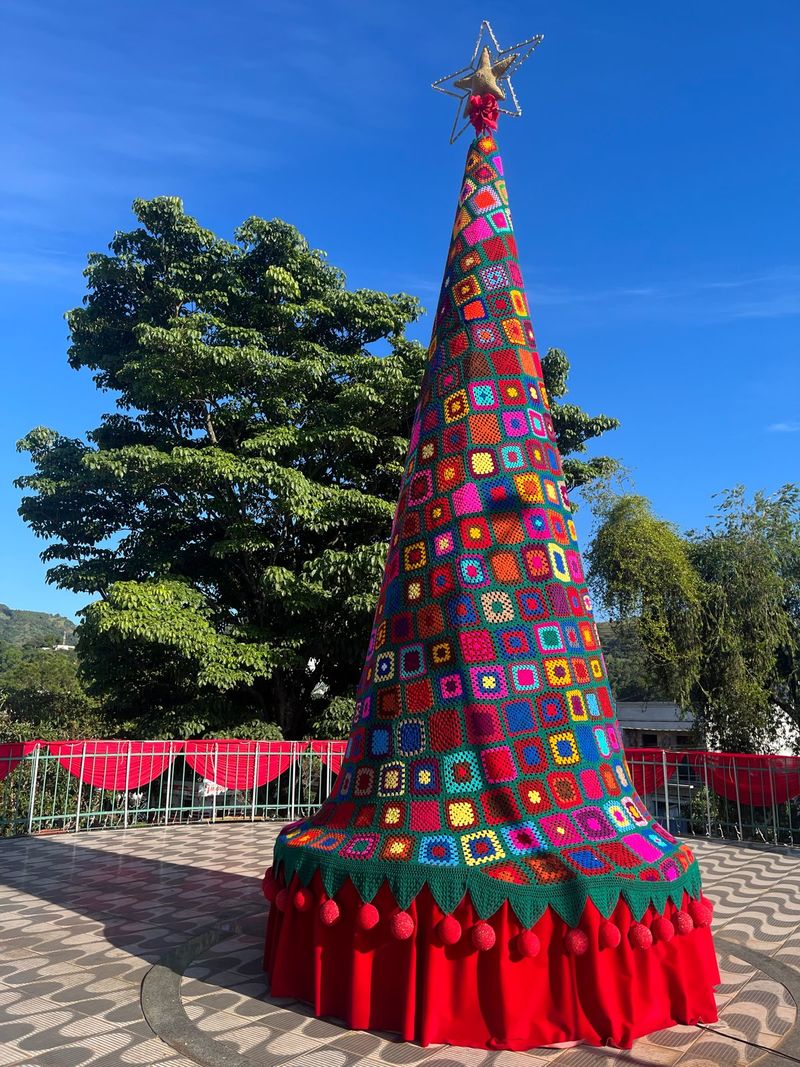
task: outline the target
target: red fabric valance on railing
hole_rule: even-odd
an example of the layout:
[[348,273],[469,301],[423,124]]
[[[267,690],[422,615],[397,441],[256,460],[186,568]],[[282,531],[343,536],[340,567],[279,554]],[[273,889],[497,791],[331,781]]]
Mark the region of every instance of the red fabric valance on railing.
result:
[[660,791],[663,787],[665,776],[665,767],[667,781],[673,777],[677,767],[685,758],[684,754],[679,752],[634,748],[626,750],[626,759],[630,776],[635,788],[641,797]]
[[67,771],[84,782],[96,787],[114,791],[125,791],[139,788],[160,776],[183,748],[185,742],[179,741],[88,741],[46,742],[47,747]]
[[0,744],[0,781],[7,777],[34,747],[36,742],[13,742]]
[[330,767],[334,774],[338,774],[341,768],[347,744],[347,741],[313,740],[311,743],[311,749],[326,765]]
[[231,790],[249,790],[256,786],[262,786],[278,777],[299,757],[306,745],[298,742],[284,741],[261,742],[215,739],[185,742],[184,755],[189,766],[204,778]]
[[789,799],[800,796],[800,758],[787,756],[699,752],[688,752],[687,758],[695,769],[698,778],[707,775],[709,786],[714,792],[732,802],[762,807],[786,803]]
[[312,752],[336,774],[340,769],[346,745],[345,741],[245,741],[233,739],[211,739],[188,741],[127,741],[117,740],[33,741],[0,745],[0,781],[37,747],[46,748],[70,774],[95,787],[115,791],[137,789],[158,778],[178,755],[183,754],[189,766],[200,776],[230,790],[250,790],[275,780],[305,753]]

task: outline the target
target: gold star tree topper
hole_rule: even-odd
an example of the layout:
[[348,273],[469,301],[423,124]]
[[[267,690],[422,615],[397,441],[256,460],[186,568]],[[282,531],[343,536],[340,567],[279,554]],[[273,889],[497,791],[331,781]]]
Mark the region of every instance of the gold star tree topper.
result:
[[459,128],[459,120],[468,113],[470,96],[491,94],[499,101],[506,101],[506,88],[515,108],[499,107],[499,111],[512,117],[521,117],[522,111],[510,78],[528,58],[543,39],[543,35],[537,35],[502,50],[487,20],[482,22],[470,64],[433,82],[432,88],[459,100],[449,143],[454,142],[469,124],[469,119]]

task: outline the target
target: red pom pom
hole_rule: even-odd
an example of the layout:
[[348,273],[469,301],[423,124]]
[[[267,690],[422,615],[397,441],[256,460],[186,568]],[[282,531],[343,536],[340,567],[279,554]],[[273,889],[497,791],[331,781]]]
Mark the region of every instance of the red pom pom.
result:
[[472,927],[470,933],[471,941],[474,948],[480,951],[486,951],[491,949],[494,945],[496,941],[496,935],[494,930],[487,922],[479,922]]
[[288,904],[289,898],[288,890],[284,888],[277,893],[275,900],[275,904],[279,911],[284,912]]
[[689,905],[689,914],[695,927],[707,927],[711,926],[712,916],[710,909],[700,902],[692,900]]
[[438,924],[436,929],[440,942],[445,945],[454,945],[460,940],[462,933],[462,928],[460,923],[453,915],[446,915]]
[[599,936],[599,943],[601,948],[605,948],[612,949],[618,947],[621,941],[621,932],[618,926],[614,923],[610,921],[606,921],[600,925]]
[[629,932],[629,939],[632,947],[645,950],[651,948],[653,941],[653,935],[650,929],[642,923],[633,923]]
[[678,935],[684,935],[690,933],[694,928],[694,924],[690,915],[685,911],[681,911],[677,913],[674,922],[674,926]]
[[340,919],[340,910],[336,901],[329,899],[322,903],[319,910],[320,919],[323,925],[330,927],[334,925]]
[[565,939],[566,950],[571,954],[577,956],[583,955],[587,950],[589,946],[589,939],[585,932],[578,928],[568,930]]
[[308,889],[303,888],[299,888],[295,894],[293,900],[294,907],[299,911],[302,912],[309,910],[312,904],[312,896]]
[[529,958],[534,958],[539,954],[541,946],[539,937],[535,934],[533,930],[523,930],[516,938],[517,948],[521,956]]
[[262,884],[262,890],[264,896],[269,903],[274,903],[279,887],[273,871],[271,868],[266,871]]
[[399,940],[405,940],[411,937],[415,929],[415,924],[411,915],[407,912],[403,911],[399,911],[391,916],[389,924],[392,935]]
[[710,899],[705,896],[705,894],[701,894],[701,902],[708,910],[713,916],[714,908],[714,903]]
[[659,916],[652,924],[651,931],[657,941],[669,942],[675,936],[675,928],[672,922],[664,916]]
[[379,913],[376,907],[370,903],[364,903],[359,909],[357,922],[360,929],[367,931],[375,927],[378,923],[380,919]]

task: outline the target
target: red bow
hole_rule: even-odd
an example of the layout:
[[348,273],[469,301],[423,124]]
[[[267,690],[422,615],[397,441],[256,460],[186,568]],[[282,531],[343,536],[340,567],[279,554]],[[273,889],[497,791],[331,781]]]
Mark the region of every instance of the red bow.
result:
[[499,112],[496,98],[490,92],[482,96],[476,95],[469,96],[469,120],[478,132],[484,129],[497,130]]

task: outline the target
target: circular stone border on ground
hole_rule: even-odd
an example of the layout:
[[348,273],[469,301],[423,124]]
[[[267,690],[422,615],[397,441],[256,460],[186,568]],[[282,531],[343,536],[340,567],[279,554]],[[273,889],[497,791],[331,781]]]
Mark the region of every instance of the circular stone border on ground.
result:
[[[199,956],[223,940],[247,933],[247,927],[255,917],[251,914],[223,922],[207,929],[166,954],[146,972],[141,989],[141,1008],[148,1025],[159,1038],[179,1053],[203,1067],[241,1067],[243,1055],[196,1027],[185,1011],[180,992],[184,972]],[[744,961],[783,986],[800,1009],[800,974],[784,963],[734,941],[716,935],[715,944],[732,956]],[[800,1063],[800,1029],[797,1022],[776,1046],[764,1050],[763,1056],[793,1057]],[[698,1027],[722,1037],[729,1036],[712,1026]],[[286,1056],[275,1055],[275,1067],[285,1061]],[[764,1057],[758,1057],[752,1064],[760,1063]]]

